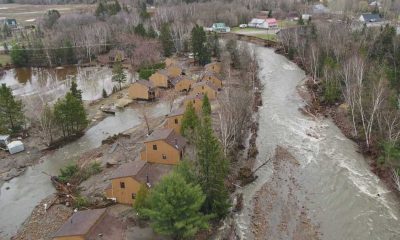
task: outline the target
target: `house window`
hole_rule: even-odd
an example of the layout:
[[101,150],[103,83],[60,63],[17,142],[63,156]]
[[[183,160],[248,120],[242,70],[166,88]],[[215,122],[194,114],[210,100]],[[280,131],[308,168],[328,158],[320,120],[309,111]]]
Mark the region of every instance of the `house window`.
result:
[[195,100],[193,100],[193,103],[195,103]]
[[178,124],[178,119],[176,117],[175,122],[175,124]]
[[125,188],[125,183],[124,182],[120,182],[120,188]]
[[203,91],[204,90],[204,86],[202,86]]
[[131,199],[136,199],[136,193],[132,193],[131,197],[133,198]]
[[154,144],[153,146],[153,150],[157,150],[157,145]]
[[163,160],[167,159],[167,156],[165,154],[162,154],[162,159],[165,159]]

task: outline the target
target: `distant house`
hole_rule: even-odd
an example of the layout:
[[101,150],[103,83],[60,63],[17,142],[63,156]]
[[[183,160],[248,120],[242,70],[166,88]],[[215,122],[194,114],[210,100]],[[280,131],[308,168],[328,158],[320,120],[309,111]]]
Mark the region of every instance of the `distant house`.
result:
[[166,116],[166,121],[164,127],[166,128],[173,129],[176,133],[180,134],[181,125],[184,113],[185,113],[185,108],[182,107],[172,112]]
[[1,18],[0,19],[0,25],[2,26],[6,25],[10,28],[13,29],[18,27],[18,25],[16,19],[12,19],[3,17]]
[[301,15],[302,19],[303,20],[307,21],[311,19],[312,15],[308,14],[303,14]]
[[106,54],[103,54],[97,57],[97,60],[102,64],[108,64],[117,62],[121,62],[125,60],[125,56],[124,52],[125,51],[114,49],[112,50]]
[[277,20],[274,18],[263,18],[259,17],[257,18],[253,18],[248,24],[249,27],[260,28],[265,29],[276,28],[278,27]]
[[136,195],[140,188],[144,185],[150,187],[157,183],[163,175],[167,174],[168,172],[172,170],[172,166],[168,165],[160,164],[153,164],[145,162],[146,161],[137,160],[122,165],[116,169],[110,179],[111,183],[106,190],[106,194],[107,198],[111,199],[115,199],[117,203],[132,205],[136,199]]
[[217,32],[230,32],[230,27],[226,26],[225,23],[214,23],[211,28],[212,28],[212,31]]
[[299,20],[299,16],[301,16],[296,12],[292,12],[294,11],[290,12],[289,12],[287,16],[287,19],[291,21],[297,21]]
[[159,70],[155,73],[150,76],[149,79],[149,80],[155,87],[168,88],[171,86],[168,75],[168,71],[164,69],[163,70]]
[[152,82],[145,80],[137,80],[137,81],[130,85],[129,89],[128,90],[128,95],[130,99],[149,100],[154,100],[156,97],[156,88],[153,84]]
[[218,77],[217,76],[217,75],[212,72],[206,71],[201,77],[201,81],[203,81],[211,83],[219,89],[221,89],[223,84],[222,85],[222,80]]
[[169,129],[165,128],[156,130],[149,136],[147,138],[144,142],[145,147],[141,152],[141,159],[150,163],[166,164],[173,165],[178,164],[183,157],[184,150],[186,145],[186,139],[176,133],[173,129]]
[[176,77],[172,79],[171,78],[171,83],[174,87],[176,91],[180,92],[184,91],[188,92],[190,90],[193,83],[194,82],[187,77],[188,76],[183,75]]
[[204,95],[200,94],[192,94],[194,95],[190,95],[184,99],[184,108],[186,109],[190,102],[193,106],[196,111],[197,112],[201,112],[202,108],[203,100]]
[[177,65],[169,65],[171,66],[167,67],[168,76],[172,78],[173,78],[177,77],[181,75],[183,71],[182,67],[181,67]]
[[217,73],[220,73],[222,68],[220,62],[211,62],[213,63],[206,64],[204,67],[206,71]]
[[193,84],[191,93],[194,95],[198,95],[203,94],[203,95],[207,94],[208,98],[211,100],[215,100],[217,97],[218,91],[218,87],[217,87],[210,82],[200,82]]
[[370,23],[381,22],[382,20],[382,19],[379,14],[365,13],[363,14],[361,14],[360,18],[359,16],[359,21],[363,22],[364,23]]
[[325,5],[321,4],[314,4],[312,8],[313,14],[320,14],[329,13],[329,10]]
[[107,213],[106,209],[102,209],[98,209],[79,211],[74,213],[60,228],[52,237],[53,240],[84,240],[99,239],[99,235],[103,239],[123,240],[121,233],[124,229],[123,224],[116,218]]

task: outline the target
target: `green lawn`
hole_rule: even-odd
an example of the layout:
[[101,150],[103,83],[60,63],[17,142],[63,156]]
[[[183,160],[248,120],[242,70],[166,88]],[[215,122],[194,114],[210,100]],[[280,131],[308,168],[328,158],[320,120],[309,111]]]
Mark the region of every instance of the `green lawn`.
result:
[[7,64],[11,64],[11,59],[9,55],[4,54],[0,54],[0,64],[3,66]]
[[252,35],[252,36],[266,40],[275,41],[277,41],[277,36],[274,34],[256,34]]
[[285,28],[292,27],[297,25],[297,21],[283,20],[279,20],[278,23],[279,28]]
[[265,32],[265,29],[253,28],[248,28],[250,27],[246,28],[234,27],[231,29],[231,32],[239,32],[239,31],[244,33],[247,32],[262,31],[264,30]]

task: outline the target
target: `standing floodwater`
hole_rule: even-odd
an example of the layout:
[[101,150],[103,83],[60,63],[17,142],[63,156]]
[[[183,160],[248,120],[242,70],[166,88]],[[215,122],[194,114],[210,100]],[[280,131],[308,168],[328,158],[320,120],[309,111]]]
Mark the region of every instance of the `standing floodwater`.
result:
[[[297,87],[305,77],[304,72],[281,55],[275,54],[273,50],[255,46],[261,69],[260,78],[264,86],[263,95],[263,105],[260,109],[259,130],[257,142],[259,153],[256,166],[273,157],[278,145],[281,153],[287,151],[281,158],[282,161],[291,161],[291,164],[282,164],[278,161],[271,161],[257,172],[258,180],[243,189],[245,206],[243,211],[237,219],[238,231],[241,239],[306,239],[298,229],[308,224],[313,225],[320,234],[317,238],[333,240],[344,239],[400,239],[400,205],[397,199],[371,171],[363,156],[357,153],[355,143],[347,139],[330,119],[314,119],[299,112],[305,103],[298,93]],[[300,214],[308,214],[310,224],[303,221],[296,222],[292,219],[302,219]],[[277,207],[283,211],[276,211]]]

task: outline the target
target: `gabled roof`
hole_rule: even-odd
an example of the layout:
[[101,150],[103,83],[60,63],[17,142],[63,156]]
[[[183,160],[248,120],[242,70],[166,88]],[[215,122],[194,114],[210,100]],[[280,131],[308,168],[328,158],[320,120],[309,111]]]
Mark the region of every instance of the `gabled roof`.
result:
[[190,95],[185,98],[185,100],[190,100],[197,99],[202,100],[204,96],[203,94],[197,94],[195,95]]
[[164,129],[158,129],[153,132],[150,136],[148,136],[144,143],[162,140],[164,141],[173,147],[179,150],[182,150],[186,145],[186,139],[182,137],[182,136],[178,134],[172,129],[162,128]]
[[213,84],[212,83],[207,81],[208,82],[203,81],[201,82],[200,82],[193,84],[193,88],[197,86],[207,86],[214,90],[214,91],[218,91],[218,87],[217,87]]
[[226,28],[226,27],[225,23],[215,23],[214,22],[213,27],[218,28]]
[[159,182],[161,178],[170,172],[174,167],[173,165],[162,164],[158,164],[146,163],[144,167],[141,170],[135,177],[138,181],[144,184],[148,183],[152,186],[158,182]]
[[161,69],[156,72],[157,73],[161,74],[167,76],[168,76],[168,71],[165,69]]
[[75,236],[84,235],[88,233],[91,229],[99,220],[103,215],[105,213],[106,209],[102,208],[104,209],[97,209],[81,211],[74,213],[61,227],[53,236],[54,237]]
[[182,107],[180,108],[179,108],[173,111],[169,114],[168,113],[167,117],[171,117],[183,115],[185,113],[185,109],[186,108]]
[[154,85],[152,84],[153,83],[147,80],[138,80],[133,83],[135,83],[146,86],[146,87],[150,89],[154,88]]
[[146,162],[144,161],[139,160],[131,162],[130,162],[122,165],[116,169],[110,179],[113,179],[127,177],[133,177],[137,175],[144,166]]
[[187,76],[183,75],[176,77],[171,80],[171,84],[175,86],[175,85],[184,80],[185,80],[185,79],[190,81]]
[[366,14],[362,14],[362,16],[365,22],[377,22],[381,21],[381,16],[380,18],[379,14],[365,13]]
[[206,71],[201,75],[201,79],[203,79],[205,77],[213,77],[213,76],[220,80],[221,80],[221,79],[219,75],[211,71]]

